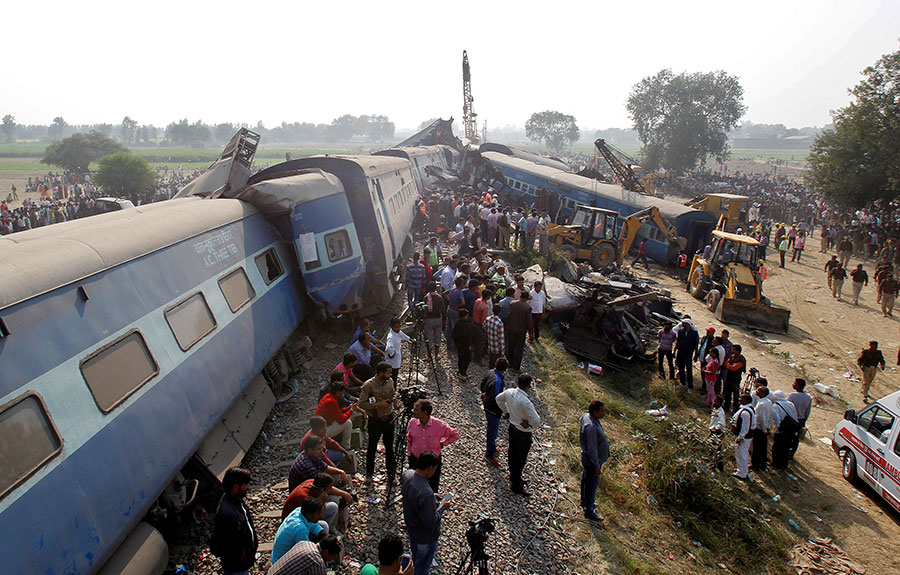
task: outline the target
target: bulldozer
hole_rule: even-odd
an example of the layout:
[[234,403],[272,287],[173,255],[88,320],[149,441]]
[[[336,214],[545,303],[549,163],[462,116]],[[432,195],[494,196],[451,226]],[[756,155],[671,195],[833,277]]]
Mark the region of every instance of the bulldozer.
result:
[[571,225],[551,225],[548,232],[549,241],[565,259],[589,261],[594,268],[600,269],[614,263],[618,258],[617,242],[615,236],[618,225],[619,212],[582,205],[577,205]]
[[721,322],[777,333],[788,333],[790,310],[774,305],[763,294],[764,271],[758,258],[758,241],[752,237],[724,231],[723,217],[718,228],[712,232],[712,248],[707,257],[695,255],[691,264],[687,288],[695,298],[706,301],[706,306]]

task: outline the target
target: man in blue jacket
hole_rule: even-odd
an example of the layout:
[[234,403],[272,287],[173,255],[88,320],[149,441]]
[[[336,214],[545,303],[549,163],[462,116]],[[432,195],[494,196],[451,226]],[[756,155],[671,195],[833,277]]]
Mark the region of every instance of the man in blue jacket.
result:
[[600,421],[605,415],[605,407],[603,402],[595,400],[590,403],[588,413],[583,414],[580,419],[580,443],[583,472],[581,482],[581,506],[584,511],[584,516],[590,520],[602,520],[595,512],[595,497],[602,465],[609,459],[609,443]]
[[676,364],[681,385],[686,385],[688,389],[693,390],[693,376],[692,363],[699,344],[699,335],[696,329],[694,328],[690,319],[688,318],[682,320],[676,337],[675,348],[675,354]]
[[255,562],[255,556],[258,546],[258,540],[249,510],[243,500],[250,487],[251,475],[249,471],[235,466],[226,471],[221,484],[225,492],[216,511],[214,527],[210,543],[210,551],[219,558],[225,575],[246,575]]

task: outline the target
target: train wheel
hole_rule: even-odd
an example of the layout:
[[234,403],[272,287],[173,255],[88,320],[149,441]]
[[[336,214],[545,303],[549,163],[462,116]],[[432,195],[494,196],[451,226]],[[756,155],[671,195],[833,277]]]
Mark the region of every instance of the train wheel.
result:
[[600,269],[612,264],[615,260],[616,252],[615,248],[609,243],[601,243],[593,248],[591,256],[591,264],[595,269]]
[[703,300],[707,294],[706,285],[707,281],[706,276],[702,268],[697,267],[691,277],[689,283],[691,295],[697,299]]

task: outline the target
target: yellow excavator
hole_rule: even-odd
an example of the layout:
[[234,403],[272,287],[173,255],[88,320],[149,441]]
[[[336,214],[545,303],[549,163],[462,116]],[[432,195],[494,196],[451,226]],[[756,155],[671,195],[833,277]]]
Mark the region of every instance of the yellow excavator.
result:
[[683,250],[687,243],[687,239],[678,235],[675,228],[660,212],[658,208],[653,206],[632,214],[624,219],[619,241],[619,249],[616,264],[621,266],[636,238],[638,231],[642,225],[651,222],[655,224],[663,234],[670,245],[679,250]]
[[[678,236],[674,228],[656,207],[651,207],[622,218],[618,212],[578,204],[571,225],[550,225],[548,237],[552,245],[567,259],[589,261],[594,268],[600,269],[614,263],[621,267],[636,237],[638,229],[644,224],[652,222],[659,228],[669,243],[679,249],[683,249],[686,244],[686,239]],[[620,217],[622,220],[621,231],[615,239]]]
[[789,324],[790,310],[773,305],[763,294],[763,283],[766,273],[758,254],[758,241],[749,236],[726,232],[727,220],[723,215],[712,235],[711,250],[707,256],[695,255],[691,264],[687,288],[695,298],[706,301],[707,308],[721,321],[770,332],[787,333]]

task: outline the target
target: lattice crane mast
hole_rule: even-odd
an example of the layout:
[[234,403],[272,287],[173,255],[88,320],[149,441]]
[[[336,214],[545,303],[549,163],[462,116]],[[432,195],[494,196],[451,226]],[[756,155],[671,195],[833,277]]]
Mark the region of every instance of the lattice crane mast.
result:
[[463,117],[464,135],[470,141],[474,142],[478,140],[477,131],[476,114],[473,109],[473,98],[471,88],[471,76],[469,63],[466,51],[464,49],[463,54],[463,94],[464,98]]
[[613,153],[614,151],[626,158],[628,158],[627,154],[606,143],[604,139],[599,139],[595,141],[595,146],[607,162],[622,184],[623,187],[627,190],[644,194],[649,193],[630,166],[624,163]]

